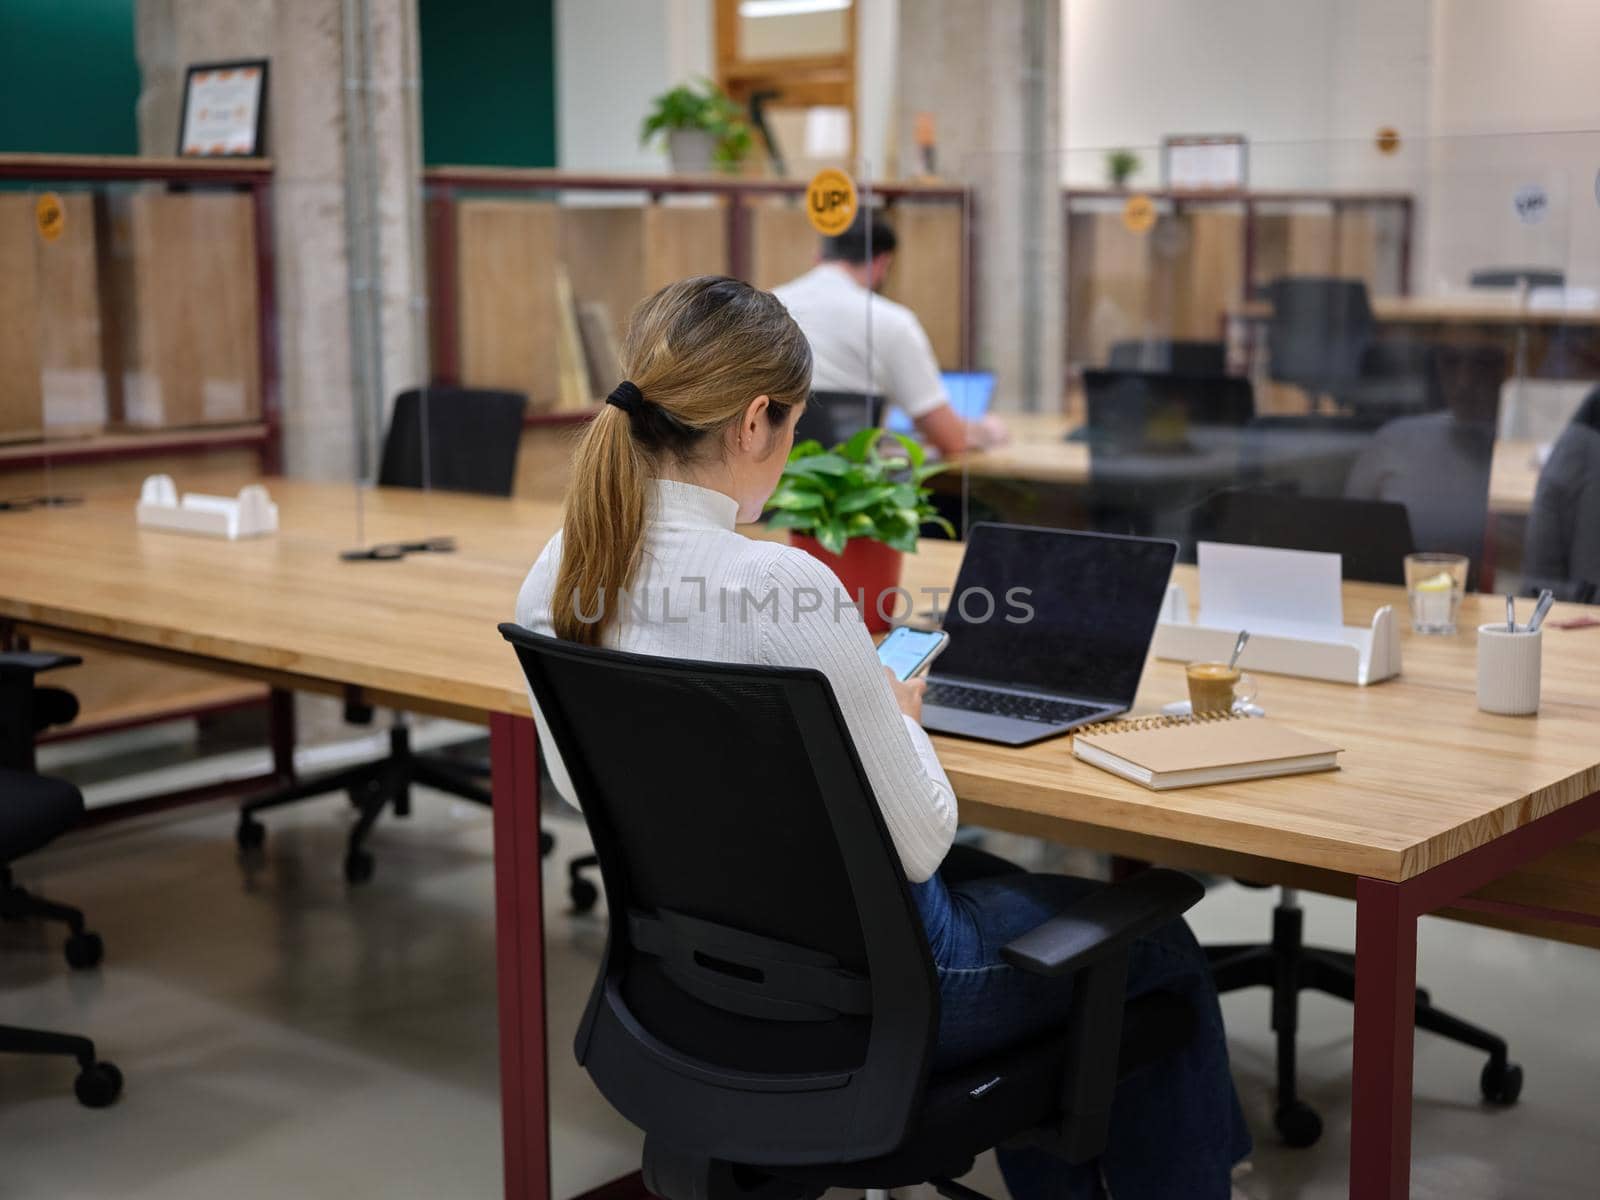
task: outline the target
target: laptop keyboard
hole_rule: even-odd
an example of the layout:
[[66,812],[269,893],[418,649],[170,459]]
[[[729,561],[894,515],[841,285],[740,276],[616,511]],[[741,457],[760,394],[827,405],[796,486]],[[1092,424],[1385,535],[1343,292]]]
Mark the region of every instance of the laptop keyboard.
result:
[[961,710],[1009,717],[1049,724],[1063,724],[1104,711],[1094,706],[1042,697],[981,689],[956,684],[935,682],[929,684],[923,697],[926,704]]

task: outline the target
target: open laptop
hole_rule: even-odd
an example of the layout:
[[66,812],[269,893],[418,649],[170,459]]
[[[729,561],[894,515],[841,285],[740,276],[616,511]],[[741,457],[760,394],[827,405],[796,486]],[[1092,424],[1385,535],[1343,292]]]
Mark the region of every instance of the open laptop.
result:
[[1094,453],[1112,455],[1152,455],[1193,453],[1195,448],[1190,439],[1191,431],[1211,427],[1238,431],[1254,418],[1253,388],[1248,378],[1216,374],[1186,374],[1125,369],[1088,369],[1082,373],[1088,422],[1067,439],[1089,442]]
[[[964,420],[975,421],[986,415],[991,407],[997,379],[992,372],[942,372],[941,377],[953,411]],[[910,417],[901,409],[894,407],[888,411],[886,427],[889,431],[913,435],[914,425]]]
[[[951,641],[932,669],[923,703],[923,726],[929,730],[1018,746],[1128,711],[1134,700],[1178,548],[1172,541],[979,522],[969,530],[965,554],[944,622]],[[994,598],[992,615],[984,595]]]

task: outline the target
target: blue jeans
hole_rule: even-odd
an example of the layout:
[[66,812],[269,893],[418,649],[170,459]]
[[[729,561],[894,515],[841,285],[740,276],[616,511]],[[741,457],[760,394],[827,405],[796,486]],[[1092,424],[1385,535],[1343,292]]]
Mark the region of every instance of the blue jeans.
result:
[[[1251,1152],[1251,1141],[1232,1082],[1222,1017],[1206,958],[1186,923],[1178,920],[1132,945],[1127,986],[1129,998],[1157,989],[1178,994],[1190,1002],[1196,1017],[1195,1034],[1185,1049],[1122,1080],[1114,1097],[1108,1144],[1099,1162],[1074,1166],[1041,1150],[999,1150],[999,1165],[1014,1200],[1084,1200],[1099,1196],[1102,1177],[1114,1200],[1228,1200],[1232,1166]],[[1068,1010],[1073,978],[1046,978],[1015,969],[999,958],[1000,947],[1069,907],[1074,901],[1105,885],[1073,877],[1018,872],[946,884],[939,875],[913,888],[933,953],[941,990],[941,1013],[935,1070],[949,1069],[1061,1026]]]

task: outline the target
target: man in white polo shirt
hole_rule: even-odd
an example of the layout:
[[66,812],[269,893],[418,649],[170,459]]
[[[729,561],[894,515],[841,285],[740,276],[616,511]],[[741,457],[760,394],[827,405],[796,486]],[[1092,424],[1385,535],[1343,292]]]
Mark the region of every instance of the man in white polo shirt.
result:
[[923,440],[946,456],[1003,442],[1005,427],[993,415],[974,422],[965,421],[952,409],[930,342],[917,316],[908,307],[877,294],[887,276],[897,239],[886,221],[863,210],[843,234],[822,240],[821,261],[811,271],[773,290],[810,342],[814,357],[813,386],[814,390],[882,394],[890,404],[900,407],[913,421]]

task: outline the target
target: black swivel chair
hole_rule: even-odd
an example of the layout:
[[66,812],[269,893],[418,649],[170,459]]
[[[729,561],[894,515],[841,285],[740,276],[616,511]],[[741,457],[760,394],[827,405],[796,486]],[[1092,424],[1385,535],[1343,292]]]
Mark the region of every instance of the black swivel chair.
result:
[[861,392],[813,391],[796,425],[795,443],[814,439],[829,448],[846,441],[863,428],[883,426],[886,400],[882,394]]
[[[432,387],[398,394],[384,443],[378,485],[507,496],[513,491],[527,399],[522,393],[472,389]],[[409,815],[411,785],[422,784],[487,807],[492,795],[482,782],[487,767],[412,752],[407,723],[398,718],[390,730],[390,753],[386,758],[306,781],[243,803],[235,838],[243,851],[260,849],[267,833],[256,813],[345,789],[361,815],[351,832],[344,865],[345,879],[354,884],[369,880],[375,863],[363,843],[386,806],[402,817]],[[356,699],[346,704],[346,720],[365,725],[373,719],[372,709]],[[547,852],[553,843],[545,834],[541,847]],[[382,563],[370,568],[381,573]]]
[[946,1196],[974,1197],[954,1181],[984,1151],[1004,1141],[1035,1139],[1076,1162],[1102,1151],[1116,1079],[1184,1044],[1194,1015],[1178,997],[1158,992],[1124,1005],[1128,943],[1178,916],[1200,898],[1200,885],[1176,872],[1152,870],[1096,894],[1005,948],[1006,959],[1022,970],[1077,976],[1071,1004],[1053,1033],[958,1070],[931,1073],[940,1001],[931,955],[902,870],[826,679],[817,671],[683,661],[587,648],[503,624],[571,776],[595,842],[612,919],[606,954],[576,1037],[576,1055],[611,1104],[645,1132],[643,1180],[663,1200],[800,1200],[830,1187],[885,1188],[932,1180]]
[[[70,722],[76,715],[77,703],[70,693],[54,688],[35,688],[34,677],[39,672],[80,662],[75,656],[44,653],[0,652],[0,919],[44,918],[65,923],[71,932],[63,948],[70,967],[86,970],[99,964],[104,949],[100,937],[86,929],[81,911],[31,895],[15,883],[10,870],[14,861],[41,848],[80,823],[84,810],[83,797],[72,784],[34,773],[34,739],[48,725]],[[113,1063],[98,1061],[93,1042],[85,1037],[0,1024],[0,1052],[71,1056],[80,1064],[74,1092],[87,1107],[105,1107],[120,1095],[123,1077]]]
[[1359,279],[1295,276],[1276,279],[1267,288],[1272,310],[1267,336],[1271,379],[1299,386],[1312,397],[1328,396],[1350,413],[1394,416],[1423,410],[1427,403],[1422,354],[1418,347],[1380,345],[1365,283]]

